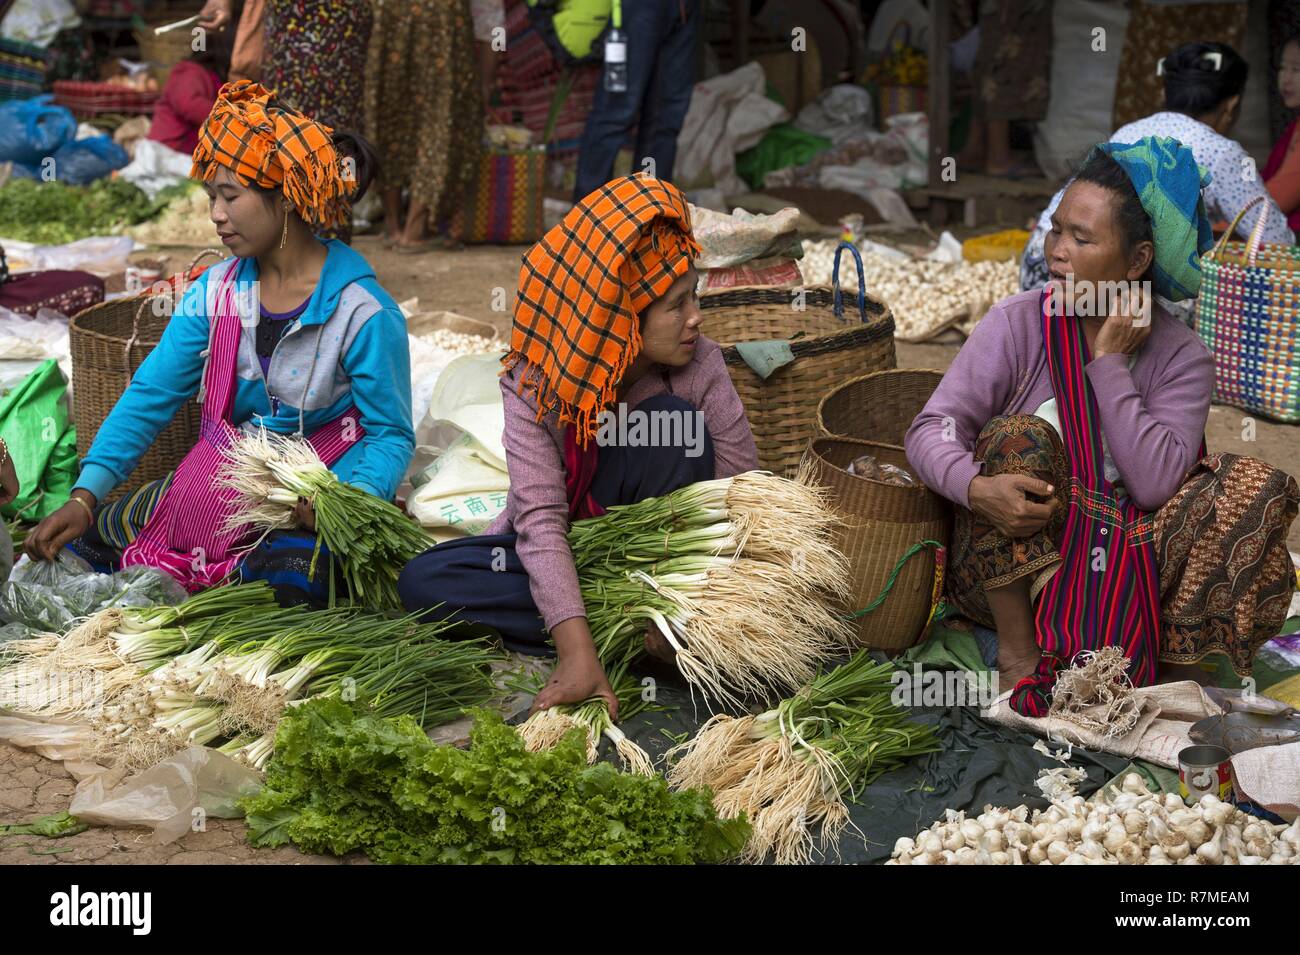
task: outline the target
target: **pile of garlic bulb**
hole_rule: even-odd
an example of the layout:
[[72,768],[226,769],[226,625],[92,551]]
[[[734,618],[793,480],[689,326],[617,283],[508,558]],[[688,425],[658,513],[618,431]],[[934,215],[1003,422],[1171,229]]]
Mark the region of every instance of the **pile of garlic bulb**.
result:
[[1151,794],[1136,772],[1125,776],[1121,790],[1099,791],[1091,801],[1074,794],[1032,814],[1025,805],[1012,809],[987,807],[977,818],[966,818],[964,812],[947,811],[947,817],[915,837],[898,839],[889,864],[910,865],[975,864],[1011,865],[1142,864],[1152,865],[1295,864],[1300,855],[1300,819],[1288,826],[1269,824],[1209,794],[1190,807],[1176,794]]
[[[957,319],[956,327],[967,334],[994,303],[1019,291],[1019,267],[1016,261],[938,262],[921,259],[898,259],[868,250],[862,252],[864,277],[868,293],[890,306],[894,316],[896,337],[906,340],[923,340]],[[806,241],[800,267],[807,285],[831,285],[836,241]],[[840,281],[843,290],[857,292],[857,277],[855,265],[847,253],[841,257]]]

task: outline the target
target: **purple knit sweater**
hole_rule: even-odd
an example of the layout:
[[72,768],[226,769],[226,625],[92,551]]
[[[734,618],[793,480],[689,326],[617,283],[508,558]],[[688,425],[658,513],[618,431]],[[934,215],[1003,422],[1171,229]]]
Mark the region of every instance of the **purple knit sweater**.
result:
[[[1214,374],[1212,357],[1193,331],[1158,308],[1153,310],[1151,331],[1130,371],[1126,354],[1107,354],[1085,366],[1098,406],[1104,438],[1132,502],[1143,511],[1155,511],[1171,498],[1197,459],[1208,415]],[[1031,414],[1053,394],[1042,338],[1039,308],[1040,290],[1028,290],[998,302],[981,320],[906,435],[907,458],[925,484],[952,501],[966,508],[970,482],[982,469],[972,454],[979,434],[989,419],[1001,414]],[[951,420],[953,428],[945,440],[945,422]]]
[[[510,481],[506,509],[485,533],[496,534],[513,530],[518,534],[517,553],[529,576],[532,595],[548,630],[571,617],[586,616],[576,570],[566,537],[569,525],[563,450],[563,433],[553,412],[538,422],[534,396],[517,394],[517,368],[501,379],[505,422],[503,438]],[[685,367],[647,373],[620,398],[630,410],[649,397],[670,391],[701,411],[714,445],[716,478],[728,477],[758,467],[756,445],[741,402],[733,387],[718,343],[701,336],[693,360]]]

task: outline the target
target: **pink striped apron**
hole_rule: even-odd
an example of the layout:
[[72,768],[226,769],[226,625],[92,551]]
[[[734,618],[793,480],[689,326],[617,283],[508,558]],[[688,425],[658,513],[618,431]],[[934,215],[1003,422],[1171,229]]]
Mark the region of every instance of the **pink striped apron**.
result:
[[[121,566],[146,565],[164,570],[192,592],[223,582],[256,542],[250,526],[223,531],[227,516],[235,511],[235,491],[214,487],[214,480],[224,460],[223,452],[240,433],[230,420],[237,386],[236,371],[241,329],[232,280],[239,264],[229,266],[216,294],[215,325],[210,338],[210,354],[205,374],[199,440],[176,469],[173,480],[132,544],[123,553]],[[327,466],[331,466],[364,435],[355,406],[350,408],[337,418],[312,433],[307,439]]]

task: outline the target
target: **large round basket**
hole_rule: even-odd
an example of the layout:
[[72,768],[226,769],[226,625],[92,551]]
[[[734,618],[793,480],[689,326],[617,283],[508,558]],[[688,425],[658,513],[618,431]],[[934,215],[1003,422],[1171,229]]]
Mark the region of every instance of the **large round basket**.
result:
[[924,486],[909,487],[892,485],[849,473],[847,467],[861,455],[872,454],[878,462],[908,466],[902,447],[851,439],[821,437],[810,442],[807,452],[814,481],[829,490],[841,519],[835,542],[849,562],[852,587],[850,605],[859,645],[896,653],[912,646],[923,636],[941,579],[941,549],[946,551],[950,530],[950,510],[942,499]]
[[928,401],[943,376],[939,371],[919,369],[894,369],[876,372],[849,380],[824,396],[817,409],[817,425],[819,436],[838,436],[903,446],[905,436],[913,421]]
[[[149,292],[107,302],[78,313],[70,322],[69,335],[72,369],[73,411],[79,457],[85,457],[103,423],[127,387],[134,374],[159,341],[170,318],[172,295],[159,296]],[[200,409],[197,401],[187,399],[167,426],[158,434],[131,474],[107,499],[114,500],[149,482],[169,475],[199,439]],[[154,306],[156,297],[167,300]],[[220,254],[211,249],[201,255]]]
[[[850,243],[842,243],[837,251],[832,287],[812,287],[795,290],[754,287],[721,290],[701,296],[704,334],[719,342],[733,383],[743,403],[757,444],[760,467],[784,475],[793,473],[816,429],[816,408],[828,389],[843,379],[895,367],[894,322],[889,307],[864,293],[860,255]],[[859,279],[856,315],[845,314],[838,279],[839,253],[848,248],[857,260]],[[758,366],[788,346],[787,361],[765,377],[747,363],[743,350]],[[774,347],[764,350],[755,343],[771,343]]]

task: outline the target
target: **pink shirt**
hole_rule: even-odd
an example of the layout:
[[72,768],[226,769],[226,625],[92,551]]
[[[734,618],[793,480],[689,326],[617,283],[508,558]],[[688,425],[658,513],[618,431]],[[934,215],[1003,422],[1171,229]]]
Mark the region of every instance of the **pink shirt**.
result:
[[193,61],[182,61],[173,67],[156,104],[148,137],[184,154],[192,154],[198,143],[198,133],[212,109],[222,82],[217,73]]
[[[510,480],[506,509],[485,533],[517,532],[517,553],[530,578],[531,592],[547,630],[572,617],[586,617],[572,555],[567,543],[569,520],[563,451],[563,433],[553,412],[538,422],[534,396],[517,394],[517,368],[501,379],[505,420],[503,439]],[[714,446],[716,478],[727,477],[759,467],[756,446],[742,404],[729,377],[719,344],[701,336],[692,362],[678,369],[653,370],[636,382],[621,399],[630,410],[651,396],[671,392],[701,410]]]

